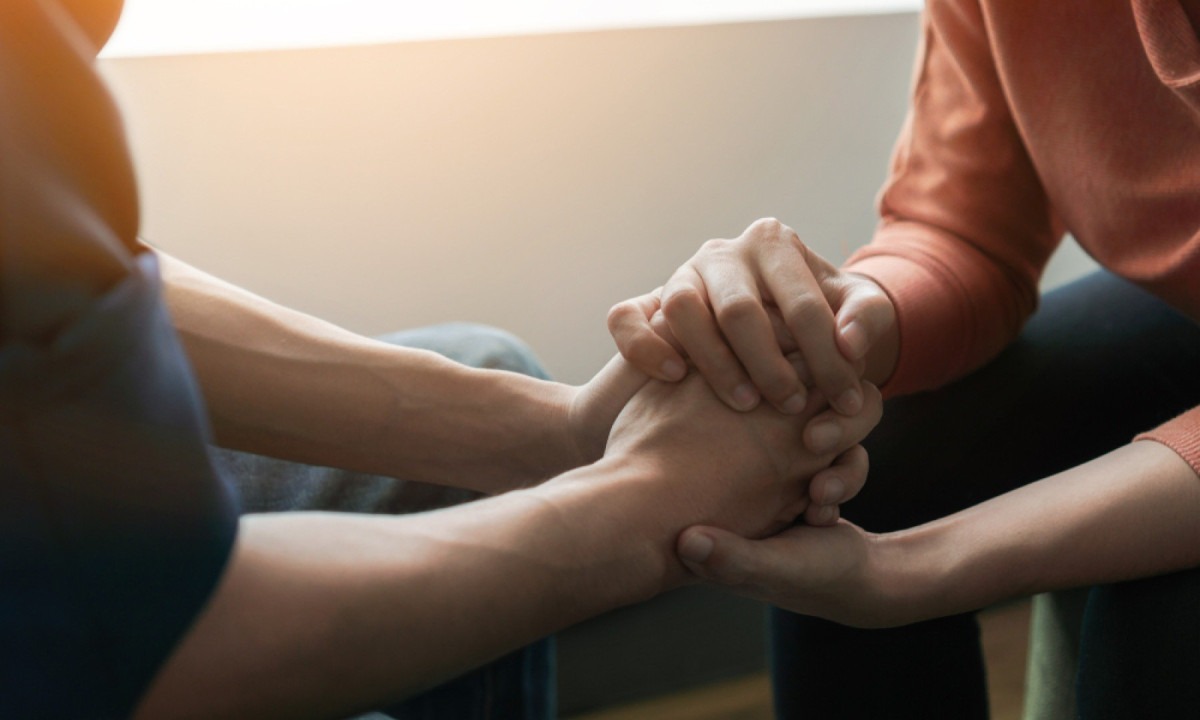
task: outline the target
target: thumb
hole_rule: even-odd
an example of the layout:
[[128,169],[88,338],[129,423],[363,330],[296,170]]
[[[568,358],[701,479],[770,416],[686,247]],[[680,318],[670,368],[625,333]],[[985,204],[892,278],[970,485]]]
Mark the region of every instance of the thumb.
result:
[[572,434],[585,463],[593,462],[604,454],[615,421],[628,402],[651,379],[618,354],[613,357],[596,376],[584,386],[578,388],[569,410],[569,425],[574,430]]
[[728,531],[709,526],[693,526],[681,533],[677,545],[677,551],[682,562],[695,575],[708,581],[727,586],[751,586],[760,587],[769,581],[780,560],[775,547],[767,540],[749,540]]
[[602,398],[607,409],[614,417],[637,392],[651,379],[622,356],[618,354],[613,356],[587,385]]
[[893,330],[896,320],[895,308],[891,300],[878,284],[864,276],[857,276],[847,290],[837,311],[837,335],[839,348],[845,357],[852,362],[863,360],[872,346]]

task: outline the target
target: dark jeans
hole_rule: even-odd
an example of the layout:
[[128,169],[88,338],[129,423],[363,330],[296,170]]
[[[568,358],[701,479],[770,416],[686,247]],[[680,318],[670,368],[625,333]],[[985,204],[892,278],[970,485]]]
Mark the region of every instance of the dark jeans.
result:
[[[866,440],[873,468],[862,494],[844,507],[845,517],[872,531],[889,531],[927,522],[1106,453],[1200,402],[1200,326],[1138,288],[1102,271],[1048,294],[1016,342],[986,367],[940,390],[888,401],[881,426]],[[972,613],[892,629],[860,630],[777,610],[772,615],[772,661],[776,708],[780,718],[987,718],[987,697],[978,626]],[[1093,588],[1086,606],[1076,687],[1081,718],[1200,717],[1200,568],[1165,576]]]
[[[415,512],[467,502],[478,496],[470,491],[322,467],[304,465],[246,453],[214,448],[212,452],[239,491],[244,512],[277,512],[315,510],[394,514]],[[556,716],[555,673],[555,649],[553,638],[546,638],[394,707],[361,718],[407,720],[549,720]],[[405,331],[380,338],[393,344],[435,351],[465,365],[513,371],[545,379],[546,373],[527,346],[508,333],[490,327],[468,324],[447,324]]]

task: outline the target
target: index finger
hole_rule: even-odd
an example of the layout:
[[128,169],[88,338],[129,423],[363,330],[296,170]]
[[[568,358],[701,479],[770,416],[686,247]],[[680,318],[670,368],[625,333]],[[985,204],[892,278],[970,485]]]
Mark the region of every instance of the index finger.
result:
[[863,396],[857,372],[837,346],[835,316],[818,278],[811,267],[809,253],[796,245],[778,244],[760,260],[760,274],[802,354],[815,383],[840,413],[853,416],[863,408]]
[[661,287],[652,292],[624,301],[613,306],[608,315],[607,322],[608,328],[621,354],[633,365],[646,374],[664,381],[677,381],[686,375],[687,369],[684,359],[675,348],[652,327],[652,318],[659,312]]

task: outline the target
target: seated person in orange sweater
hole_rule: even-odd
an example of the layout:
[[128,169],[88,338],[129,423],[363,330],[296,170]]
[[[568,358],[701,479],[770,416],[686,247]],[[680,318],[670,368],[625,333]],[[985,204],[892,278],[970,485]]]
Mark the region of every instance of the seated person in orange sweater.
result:
[[[748,541],[724,530],[696,527],[683,535],[681,550],[697,574],[775,604],[773,669],[778,712],[787,718],[980,718],[988,713],[974,610],[1006,598],[1054,589],[1092,586],[1083,616],[1075,699],[1080,717],[1200,717],[1200,351],[1200,0],[1151,0],[1015,3],[1002,0],[929,0],[910,109],[880,201],[882,218],[874,239],[839,269],[824,261],[780,222],[758,221],[737,239],[709,242],[658,291],[615,307],[609,324],[626,358],[663,381],[681,378],[685,354],[730,406],[747,410],[762,401],[790,411],[805,405],[805,386],[781,350],[797,344],[815,384],[844,416],[862,407],[861,380],[879,383],[888,398],[883,422],[864,444],[871,454],[871,479],[843,474],[811,489],[826,505],[809,511],[808,524],[772,538]],[[1105,269],[1039,299],[1039,274],[1066,231]],[[840,437],[833,412],[814,419],[805,437],[815,451]],[[839,522],[832,504],[849,497],[862,488]],[[847,627],[908,626],[866,632]]]
[[[845,423],[843,445],[817,455],[798,442],[805,415],[738,414],[719,402],[700,378],[680,385],[653,382],[617,358],[584,387],[576,388],[507,372],[467,368],[430,353],[372,341],[262,300],[138,244],[137,193],[117,113],[91,63],[116,19],[120,0],[4,0],[0,5],[0,585],[0,718],[338,717],[386,706],[578,620],[683,583],[689,579],[674,550],[681,529],[698,521],[757,537],[783,527],[807,506],[807,483],[878,420],[879,404]],[[236,495],[206,447],[211,438],[233,447],[310,463],[461,487],[497,496],[459,507],[404,517],[301,513],[236,516]],[[487,696],[489,717],[514,717]]]

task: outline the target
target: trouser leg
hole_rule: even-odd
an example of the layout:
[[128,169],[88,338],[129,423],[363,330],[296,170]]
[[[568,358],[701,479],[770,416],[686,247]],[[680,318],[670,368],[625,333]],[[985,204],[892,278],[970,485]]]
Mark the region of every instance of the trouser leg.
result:
[[[479,497],[472,491],[324,467],[313,466],[214,447],[213,454],[240,493],[244,513],[316,510],[382,514],[410,513],[458,504]],[[555,716],[554,638],[546,638],[386,711],[386,715],[402,720],[444,718],[448,720],[547,720]],[[528,347],[508,333],[481,325],[447,324],[399,332],[380,339],[394,344],[431,350],[466,365],[517,372],[545,379],[547,374]]]
[[[1048,295],[1017,341],[986,367],[940,390],[888,401],[881,426],[866,440],[873,468],[862,494],[843,509],[847,518],[872,531],[887,531],[915,525],[945,515],[1098,456],[1200,402],[1200,328],[1147,293],[1106,273],[1097,273]],[[942,618],[901,628],[864,631],[776,610],[773,614],[773,675],[777,713],[785,718],[986,718],[987,701],[977,625],[972,614]]]
[[1124,720],[1128,718],[1200,718],[1200,568],[1162,576],[1092,588],[1084,613],[1076,689],[1078,717],[1084,720]]

